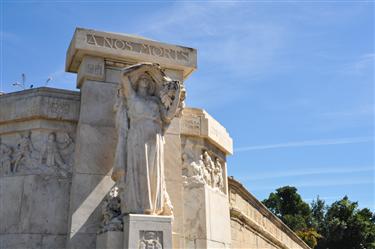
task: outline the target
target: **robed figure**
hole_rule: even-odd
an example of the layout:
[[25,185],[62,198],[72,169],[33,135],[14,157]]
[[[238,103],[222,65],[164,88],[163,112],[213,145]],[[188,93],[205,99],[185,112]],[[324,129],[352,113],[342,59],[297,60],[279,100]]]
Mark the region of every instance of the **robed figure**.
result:
[[121,186],[123,206],[122,212],[127,213],[162,215],[172,215],[172,208],[166,188],[164,172],[164,133],[171,121],[180,111],[184,96],[181,82],[169,79],[157,64],[143,63],[128,67],[123,70],[115,106],[116,114],[116,125],[118,138],[115,159],[115,163],[112,178]]

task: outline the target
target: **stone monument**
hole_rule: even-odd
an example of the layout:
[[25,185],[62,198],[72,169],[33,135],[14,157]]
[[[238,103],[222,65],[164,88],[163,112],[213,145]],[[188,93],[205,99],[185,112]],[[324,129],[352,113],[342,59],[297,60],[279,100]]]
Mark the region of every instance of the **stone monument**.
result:
[[185,107],[185,81],[197,67],[197,51],[191,48],[163,43],[135,36],[77,28],[67,51],[66,71],[77,74],[77,87],[80,92],[49,88],[39,88],[4,94],[0,98],[0,249],[46,249],[52,248],[81,249],[120,249],[131,248],[144,249],[191,248],[195,249],[214,248],[247,248],[308,249],[307,245],[256,199],[238,182],[228,177],[226,157],[233,153],[232,140],[225,128],[203,109]]

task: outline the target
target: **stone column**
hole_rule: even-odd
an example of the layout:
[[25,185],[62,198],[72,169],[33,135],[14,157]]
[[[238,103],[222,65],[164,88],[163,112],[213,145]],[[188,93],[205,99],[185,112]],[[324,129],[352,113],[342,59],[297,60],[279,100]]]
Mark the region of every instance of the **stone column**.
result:
[[222,126],[204,111],[200,109],[185,108],[181,120],[181,134],[182,148],[184,188],[183,194],[184,212],[184,224],[185,248],[192,248],[196,249],[209,248],[230,248],[231,238],[230,216],[229,212],[228,189],[226,163],[226,155],[232,154],[232,141],[224,127]]
[[[114,184],[110,177],[112,169],[116,142],[116,136],[113,107],[120,77],[121,68],[141,62],[158,63],[164,69],[166,74],[173,79],[183,81],[196,69],[196,50],[189,48],[161,43],[137,37],[77,28],[67,52],[66,71],[77,73],[77,87],[81,89],[81,104],[79,121],[77,127],[77,136],[70,202],[68,239],[67,248],[95,248],[97,233],[101,220],[101,202]],[[178,224],[182,224],[182,211],[178,204],[182,199],[182,189],[172,187],[177,182],[176,169],[181,161],[181,157],[171,154],[167,150],[165,161],[166,181],[172,203],[175,207],[175,219],[172,225],[174,236],[173,248],[179,248],[181,243],[179,239],[183,233]],[[171,125],[166,137],[166,150],[177,149],[181,146],[178,133],[173,131],[175,126]]]

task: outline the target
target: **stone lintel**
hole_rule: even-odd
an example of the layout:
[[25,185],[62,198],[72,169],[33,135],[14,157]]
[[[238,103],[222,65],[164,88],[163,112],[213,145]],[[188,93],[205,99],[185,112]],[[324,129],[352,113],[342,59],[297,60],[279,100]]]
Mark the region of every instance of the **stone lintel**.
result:
[[225,128],[205,111],[201,109],[195,108],[185,108],[182,113],[180,128],[182,135],[197,136],[206,138],[210,141],[215,145],[227,155],[233,154],[233,143],[232,139],[229,135]]
[[92,56],[114,61],[121,62],[128,64],[133,64],[141,62],[147,62],[158,63],[164,68],[183,72],[184,80],[197,68],[197,50],[192,48],[158,42],[146,38],[133,36],[124,34],[105,32],[88,29],[77,28],[72,39],[66,55],[66,64],[65,71],[70,72],[77,73],[84,56]]

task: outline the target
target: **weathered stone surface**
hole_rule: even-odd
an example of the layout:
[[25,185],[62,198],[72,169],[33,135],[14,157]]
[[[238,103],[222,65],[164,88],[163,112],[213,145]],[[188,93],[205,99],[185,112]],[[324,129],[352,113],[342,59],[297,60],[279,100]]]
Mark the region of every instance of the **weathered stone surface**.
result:
[[21,212],[20,216],[21,222],[21,232],[25,233],[29,232],[45,234],[62,234],[66,233],[68,220],[69,199],[70,179],[61,179],[54,177],[48,177],[37,175],[32,175],[30,176],[25,176],[24,180],[22,202]]
[[145,38],[132,36],[123,34],[104,32],[79,28],[77,28],[74,35],[67,52],[66,65],[66,71],[71,72],[77,72],[82,59],[85,55],[89,55],[103,58],[114,61],[114,65],[119,62],[124,64],[119,67],[124,67],[126,63],[134,64],[140,62],[151,62],[160,64],[164,68],[172,69],[178,71],[182,71],[185,78],[195,70],[197,66],[197,53],[195,49],[162,43]]
[[66,236],[64,235],[43,235],[42,240],[42,249],[61,249],[65,248],[66,244]]
[[76,161],[74,170],[78,173],[87,174],[94,174],[109,175],[111,172],[114,158],[116,138],[114,128],[110,127],[93,126],[84,124],[81,124],[78,129],[76,149],[75,154],[76,154],[75,159]]
[[21,211],[22,204],[22,200],[24,188],[23,184],[24,182],[24,176],[16,176],[14,177],[4,177],[0,179],[0,201],[1,205],[0,214],[0,234],[9,233],[16,233],[20,231]]
[[173,207],[174,218],[173,223],[173,236],[176,241],[183,236],[183,186],[181,172],[181,141],[180,136],[171,134],[167,134],[165,137],[165,175],[167,191],[170,197]]
[[96,248],[96,240],[97,234],[95,233],[88,233],[84,234],[80,233],[78,234],[76,234],[68,240],[66,247],[66,248],[75,249],[91,249]]
[[40,234],[0,234],[0,248],[3,249],[42,249],[42,235]]
[[109,231],[98,235],[97,237],[96,246],[97,249],[123,249],[124,235],[125,234],[121,231]]
[[100,227],[101,219],[101,204],[103,199],[114,185],[114,183],[109,176],[102,175],[80,174],[75,174],[73,177],[70,200],[70,226],[69,231],[71,238],[81,233],[84,234],[96,233]]
[[79,122],[85,124],[89,124],[95,126],[100,126],[115,127],[115,122],[114,115],[115,115],[113,107],[115,103],[115,99],[117,94],[117,84],[106,84],[102,82],[87,80],[83,85],[81,92],[81,109],[80,113]]
[[229,217],[229,212],[227,196],[221,192],[213,189],[205,185],[199,186],[185,186],[184,195],[184,223],[186,242],[195,248],[230,248],[231,239]]

